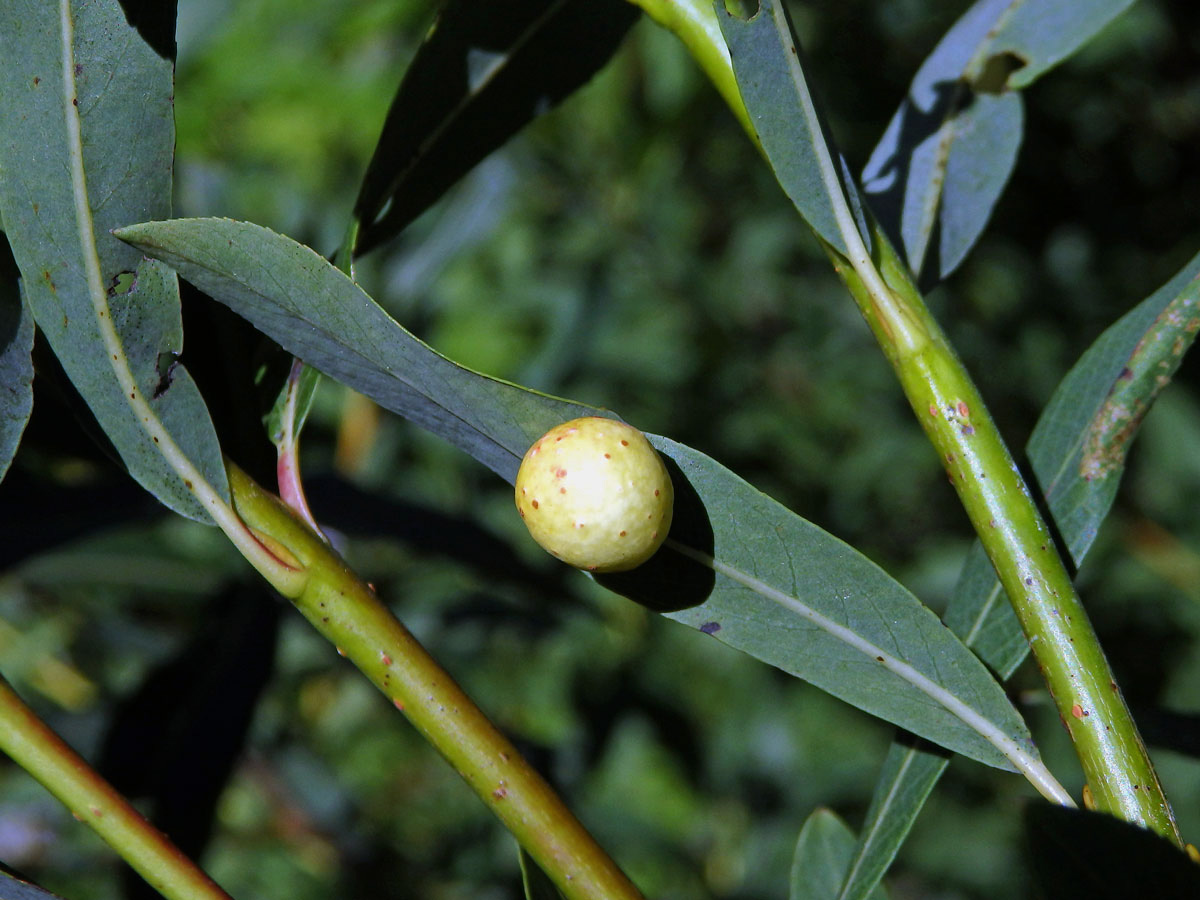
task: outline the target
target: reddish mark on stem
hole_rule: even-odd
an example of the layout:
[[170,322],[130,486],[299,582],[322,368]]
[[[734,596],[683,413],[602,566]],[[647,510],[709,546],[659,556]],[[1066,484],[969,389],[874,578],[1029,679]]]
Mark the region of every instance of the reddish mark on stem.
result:
[[1074,718],[1079,719],[1083,718],[1087,714],[1079,704],[1074,704],[1071,708],[1071,713]]

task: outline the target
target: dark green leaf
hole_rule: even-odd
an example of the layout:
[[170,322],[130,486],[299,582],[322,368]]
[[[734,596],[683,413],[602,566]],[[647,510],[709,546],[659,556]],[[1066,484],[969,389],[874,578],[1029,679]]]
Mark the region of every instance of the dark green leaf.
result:
[[[1043,413],[1027,447],[1028,458],[1073,562],[1081,563],[1116,495],[1126,452],[1142,417],[1179,363],[1200,325],[1200,255],[1196,256],[1174,278],[1101,335],[1066,376]],[[943,753],[909,740],[895,742],[880,777],[858,846],[856,869],[877,879],[897,852],[946,763]],[[1028,643],[980,543],[971,548],[946,617],[946,623],[1002,677],[1008,678],[1029,652]],[[842,900],[858,900],[874,881],[865,877],[845,886]]]
[[945,277],[958,266],[979,237],[1015,165],[1023,129],[1023,106],[1017,91],[1088,42],[1105,25],[1133,2],[1128,0],[980,0],[957,21],[919,69],[905,97],[863,171],[863,186],[871,205],[895,245],[902,248],[911,270],[929,285]]
[[[975,759],[1008,769],[1021,752],[1033,753],[1022,721],[988,671],[915,597],[858,552],[785,509],[707,457],[671,441],[651,436],[671,467],[677,498],[669,548],[635,571],[600,578],[601,583],[814,684],[855,705]],[[216,218],[139,224],[119,231],[120,236],[171,265],[203,291],[234,309],[298,357],[457,445],[511,482],[526,449],[552,425],[600,410],[547,396],[470,371],[441,356],[404,330],[337,268],[311,250],[259,226]]]
[[[791,874],[790,900],[835,900],[853,853],[855,838],[849,827],[833,811],[819,807],[807,819],[802,829],[795,849]],[[884,900],[886,895],[878,884],[870,895],[871,900]]]
[[717,16],[727,43],[741,95],[764,150],[781,186],[817,235],[845,255],[849,255],[844,229],[855,228],[865,235],[860,223],[842,220],[838,210],[860,209],[855,187],[821,117],[805,75],[800,49],[784,5],[776,0],[761,0],[756,14],[748,20],[728,12],[722,0],[717,0]]
[[531,121],[574,92],[608,62],[638,15],[637,8],[624,0],[450,0],[402,80],[356,200],[355,215],[362,225],[358,248],[363,253],[398,233],[476,164]]
[[[21,124],[0,132],[0,209],[32,314],[70,377],[121,456],[132,476],[173,510],[205,522],[209,517],[177,471],[179,463],[192,466],[188,481],[204,480],[224,498],[227,492],[221,453],[205,407],[188,374],[175,362],[183,343],[175,275],[155,262],[141,267],[139,254],[108,233],[121,224],[169,214],[174,133],[172,113],[172,64],[158,55],[128,23],[117,0],[58,5],[32,0],[13,0],[0,16],[0,122]],[[155,439],[150,432],[160,424],[164,429]]]
[[0,480],[6,474],[16,452],[33,407],[33,365],[31,356],[35,331],[32,317],[18,290],[16,269],[7,244],[0,233]]

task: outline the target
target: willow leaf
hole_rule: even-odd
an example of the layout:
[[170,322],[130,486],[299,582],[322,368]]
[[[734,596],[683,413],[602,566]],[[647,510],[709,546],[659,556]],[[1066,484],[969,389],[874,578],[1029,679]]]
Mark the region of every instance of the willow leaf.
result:
[[926,284],[933,284],[955,270],[980,236],[1014,168],[1023,134],[1023,103],[1018,91],[1081,47],[1134,0],[979,0],[953,25],[919,69],[909,89],[865,167],[862,186],[893,245],[903,248],[910,269]]
[[357,248],[363,253],[401,231],[476,164],[525,126],[580,87],[608,62],[637,18],[637,10],[623,0],[451,0],[442,10],[400,84],[356,200],[355,216],[363,225]]
[[[852,856],[856,839],[850,828],[831,810],[818,807],[807,819],[798,838],[792,863],[790,900],[834,900]],[[869,900],[885,900],[883,889],[877,885]]]
[[141,255],[109,234],[118,225],[169,214],[174,141],[172,61],[158,54],[128,21],[118,0],[13,0],[0,8],[0,209],[32,315],[72,381],[135,479],[176,512],[207,522],[209,515],[194,491],[204,491],[210,503],[228,499],[219,445],[200,394],[177,358],[183,347],[176,276],[156,262],[141,266]]
[[756,13],[746,20],[728,11],[722,0],[717,1],[717,17],[728,46],[740,93],[764,151],[783,189],[816,235],[844,255],[849,255],[847,235],[856,229],[865,241],[867,233],[861,222],[847,218],[851,210],[862,210],[859,196],[843,160],[837,152],[807,80],[800,47],[782,0],[760,0]]
[[34,338],[34,324],[29,310],[19,294],[15,268],[2,234],[0,234],[0,480],[6,474],[16,452],[33,407],[33,372],[32,353]]
[[[633,572],[600,577],[601,583],[814,684],[860,708],[989,765],[1030,770],[1040,766],[1022,721],[986,668],[916,598],[860,553],[779,505],[706,456],[667,439],[650,436],[667,460],[676,487],[676,507],[669,548]],[[475,373],[436,353],[397,324],[346,275],[310,249],[259,226],[218,218],[145,223],[119,230],[119,237],[175,267],[188,281],[238,312],[296,356],[455,444],[511,482],[526,448],[551,426],[576,416],[602,414],[602,410],[552,397]]]

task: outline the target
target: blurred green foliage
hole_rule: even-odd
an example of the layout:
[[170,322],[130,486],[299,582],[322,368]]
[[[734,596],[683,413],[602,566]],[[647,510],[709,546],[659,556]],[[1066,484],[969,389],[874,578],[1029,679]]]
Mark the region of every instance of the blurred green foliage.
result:
[[[407,327],[460,363],[543,390],[614,408],[632,423],[702,449],[779,500],[873,556],[937,610],[949,596],[970,530],[865,325],[765,167],[673,37],[643,21],[604,74],[481,166],[396,243],[359,262],[359,281]],[[783,898],[795,837],[813,806],[828,804],[857,828],[891,732],[853,709],[561,571],[522,534],[505,485],[456,451],[392,418],[347,452],[347,400],[338,385],[324,385],[303,450],[310,479],[333,471],[370,495],[405,505],[404,528],[348,526],[347,553],[425,643],[556,784],[650,898]],[[1164,281],[1199,247],[1200,7],[1143,0],[1084,52],[1027,93],[1027,134],[1016,175],[978,249],[931,301],[1014,447],[1021,447],[1058,379],[1105,326]],[[406,723],[294,615],[283,609],[273,666],[202,861],[235,897],[517,897],[519,864],[511,840]],[[430,2],[295,0],[182,1],[179,22],[177,214],[247,218],[333,252],[393,91],[433,12]],[[21,656],[69,659],[96,694],[67,710],[7,651],[3,669],[74,744],[93,757],[104,746],[116,710],[223,610],[212,598],[251,575],[214,532],[155,514],[110,523],[102,513],[82,536],[14,563],[0,582],[0,617],[22,633]],[[1197,364],[1188,362],[1148,423],[1116,510],[1080,580],[1128,699],[1147,714],[1152,743],[1180,740],[1159,712],[1193,713],[1200,690],[1200,472]],[[862,164],[921,60],[961,10],[926,0],[855,1],[792,8],[836,134],[852,164]],[[1000,898],[1025,896],[1016,809],[1032,792],[1016,778],[956,761],[925,811],[890,880],[893,897]],[[0,772],[0,858],[74,900],[121,896],[111,855],[11,764]],[[39,385],[39,409],[10,481],[31,480],[45,496],[74,491],[121,482],[107,462],[62,450],[63,413]],[[483,526],[539,577],[491,568],[452,529],[431,553],[424,510]],[[1013,682],[1053,768],[1077,791],[1074,761],[1033,671]],[[1186,837],[1200,836],[1200,765],[1183,751],[1155,750]],[[314,500],[317,516],[338,526],[348,509]],[[190,340],[189,358],[222,353],[221,344]],[[9,518],[14,487],[0,486]]]

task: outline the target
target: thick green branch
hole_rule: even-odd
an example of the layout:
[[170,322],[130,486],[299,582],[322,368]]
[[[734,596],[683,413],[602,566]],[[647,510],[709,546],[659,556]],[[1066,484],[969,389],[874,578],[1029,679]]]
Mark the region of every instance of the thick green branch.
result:
[[385,606],[369,586],[356,576],[322,539],[300,522],[279,499],[265,492],[235,466],[229,466],[230,484],[238,514],[277,552],[293,556],[308,575],[303,590],[289,597],[303,615],[345,656],[350,659],[456,769],[569,900],[640,900],[640,894],[547,784]]
[[0,678],[0,749],[41,783],[80,820],[92,828],[111,846],[156,890],[170,900],[230,900],[227,894],[153,826],[118,792],[102,778],[28,707],[4,680]]
[[1169,804],[1093,628],[1045,522],[966,369],[954,353],[883,234],[876,233],[877,259],[893,299],[887,308],[903,309],[907,323],[921,321],[927,340],[917,348],[900,347],[892,340],[889,322],[855,270],[829,251],[895,370],[912,407],[935,448],[1015,610],[1081,762],[1095,808],[1144,826],[1183,846]]

